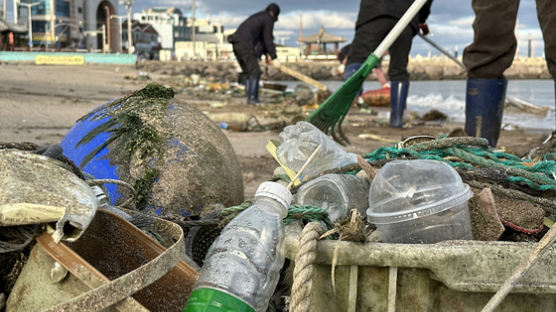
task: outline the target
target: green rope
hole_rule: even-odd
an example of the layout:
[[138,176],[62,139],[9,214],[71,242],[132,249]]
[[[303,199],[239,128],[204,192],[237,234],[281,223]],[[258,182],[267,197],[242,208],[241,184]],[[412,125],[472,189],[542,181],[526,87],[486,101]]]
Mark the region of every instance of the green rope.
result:
[[434,140],[429,141],[422,143],[411,145],[407,148],[414,151],[419,152],[431,150],[439,150],[443,148],[450,147],[457,145],[471,145],[478,146],[486,148],[488,147],[488,142],[485,138],[463,137],[457,137],[455,138],[442,138]]
[[316,206],[310,205],[290,205],[287,217],[283,220],[286,225],[294,221],[301,220],[309,222],[316,222],[320,223],[324,230],[327,231],[334,227],[328,217],[328,212],[324,209]]
[[493,167],[504,168],[508,174],[516,176],[519,180],[523,180],[527,179],[539,184],[540,184],[539,188],[542,190],[547,190],[552,189],[556,190],[556,181],[547,177],[544,173],[538,174],[524,170],[516,166],[508,166],[501,163],[490,160],[473,154],[465,151],[462,149],[452,147],[452,152],[458,157],[462,159],[469,160],[477,164],[482,167]]
[[230,221],[242,211],[248,208],[252,204],[252,200],[247,200],[242,203],[242,204],[235,206],[228,207],[221,210],[218,215],[218,219],[219,219],[225,224],[229,223]]
[[[485,139],[481,138],[460,137],[456,138],[442,138],[401,148],[391,147],[382,147],[364,156],[367,161],[373,161],[387,159],[407,158],[426,159],[444,161],[454,167],[461,167],[472,170],[476,167],[483,167],[487,168],[491,167],[502,168],[508,176],[508,181],[526,184],[531,188],[537,190],[556,190],[556,181],[553,175],[556,171],[556,162],[552,160],[546,160],[534,163],[532,161],[522,160],[517,156],[509,153],[497,152],[488,149],[488,143]],[[458,161],[448,160],[445,158],[454,156],[462,161]],[[529,167],[523,163],[528,163],[533,164]]]
[[273,181],[277,181],[282,180],[286,182],[287,183],[291,182],[291,181],[290,177],[286,174],[285,173],[283,174],[273,174],[270,180]]
[[[319,222],[326,231],[333,227],[328,217],[328,212],[322,208],[310,205],[290,205],[287,216],[284,220],[284,224],[289,224],[294,221],[299,220],[310,222]],[[219,212],[218,219],[224,224],[228,223],[241,212],[251,206],[253,201],[248,200],[237,206],[233,206],[223,209]]]

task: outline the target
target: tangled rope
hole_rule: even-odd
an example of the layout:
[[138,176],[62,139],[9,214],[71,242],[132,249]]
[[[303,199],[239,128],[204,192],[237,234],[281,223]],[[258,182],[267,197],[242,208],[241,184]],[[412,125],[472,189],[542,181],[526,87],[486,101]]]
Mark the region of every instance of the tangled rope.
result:
[[483,138],[461,137],[455,138],[442,138],[423,143],[420,143],[408,146],[386,147],[382,147],[364,156],[367,162],[388,159],[403,158],[430,159],[444,161],[454,167],[461,167],[472,171],[475,167],[492,168],[502,168],[507,176],[508,181],[527,185],[531,189],[543,191],[550,190],[556,190],[556,181],[553,174],[556,172],[556,162],[552,160],[547,160],[536,162],[524,160],[513,154],[493,151],[488,149],[488,144],[487,140]]
[[[285,224],[289,224],[294,221],[301,220],[319,223],[323,229],[328,230],[334,227],[328,217],[328,212],[324,209],[311,205],[289,205],[288,214],[284,221]],[[251,206],[252,202],[250,199],[237,206],[232,206],[224,209],[219,212],[218,219],[222,221],[223,224],[227,224],[236,216],[241,212]]]
[[324,232],[323,228],[319,223],[311,222],[306,225],[300,235],[298,248],[295,259],[294,278],[291,295],[290,307],[290,311],[295,312],[308,312],[311,305],[310,298],[312,287],[312,282],[313,264],[316,258],[317,242],[319,238]]

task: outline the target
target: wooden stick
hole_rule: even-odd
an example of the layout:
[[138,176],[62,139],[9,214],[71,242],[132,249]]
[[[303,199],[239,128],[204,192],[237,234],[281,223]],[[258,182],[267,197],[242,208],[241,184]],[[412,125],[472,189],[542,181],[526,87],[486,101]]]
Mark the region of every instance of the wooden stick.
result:
[[482,310],[481,312],[491,312],[495,310],[517,283],[521,279],[546,251],[551,244],[556,240],[556,226],[552,226],[552,227],[539,242],[536,248],[530,253],[525,262],[524,262],[517,267],[512,274],[504,283],[501,287]]
[[323,91],[327,91],[328,89],[325,85],[301,73],[290,68],[286,67],[282,65],[272,65],[281,71],[299,80],[307,83]]
[[290,190],[294,183],[298,178],[307,166],[312,160],[316,155],[321,148],[323,144],[319,144],[317,147],[309,157],[291,181],[287,186],[287,189]]

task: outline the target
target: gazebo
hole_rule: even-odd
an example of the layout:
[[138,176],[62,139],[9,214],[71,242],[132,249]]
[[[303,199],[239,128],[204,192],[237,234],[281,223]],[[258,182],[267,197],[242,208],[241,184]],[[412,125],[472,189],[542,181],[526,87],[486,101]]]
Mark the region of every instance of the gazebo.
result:
[[[317,54],[336,54],[340,43],[346,42],[346,39],[342,36],[338,36],[330,34],[326,32],[322,25],[319,32],[308,36],[302,37],[300,41],[305,44],[305,49],[304,47],[305,54],[312,54],[313,52],[317,52]],[[326,46],[329,42],[330,43],[334,44],[334,49],[329,53]],[[314,49],[313,45],[316,45],[316,49]]]

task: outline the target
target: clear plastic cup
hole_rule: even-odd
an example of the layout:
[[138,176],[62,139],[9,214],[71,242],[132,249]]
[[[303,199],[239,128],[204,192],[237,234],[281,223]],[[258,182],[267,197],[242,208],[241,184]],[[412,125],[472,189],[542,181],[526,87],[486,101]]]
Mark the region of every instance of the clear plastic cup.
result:
[[378,172],[372,182],[369,193],[369,208],[366,213],[368,221],[376,225],[383,242],[394,243],[434,243],[446,240],[471,240],[472,236],[468,205],[468,201],[472,196],[472,192],[467,184],[463,183],[458,173],[449,165],[441,161],[429,160],[401,160],[388,163]]

